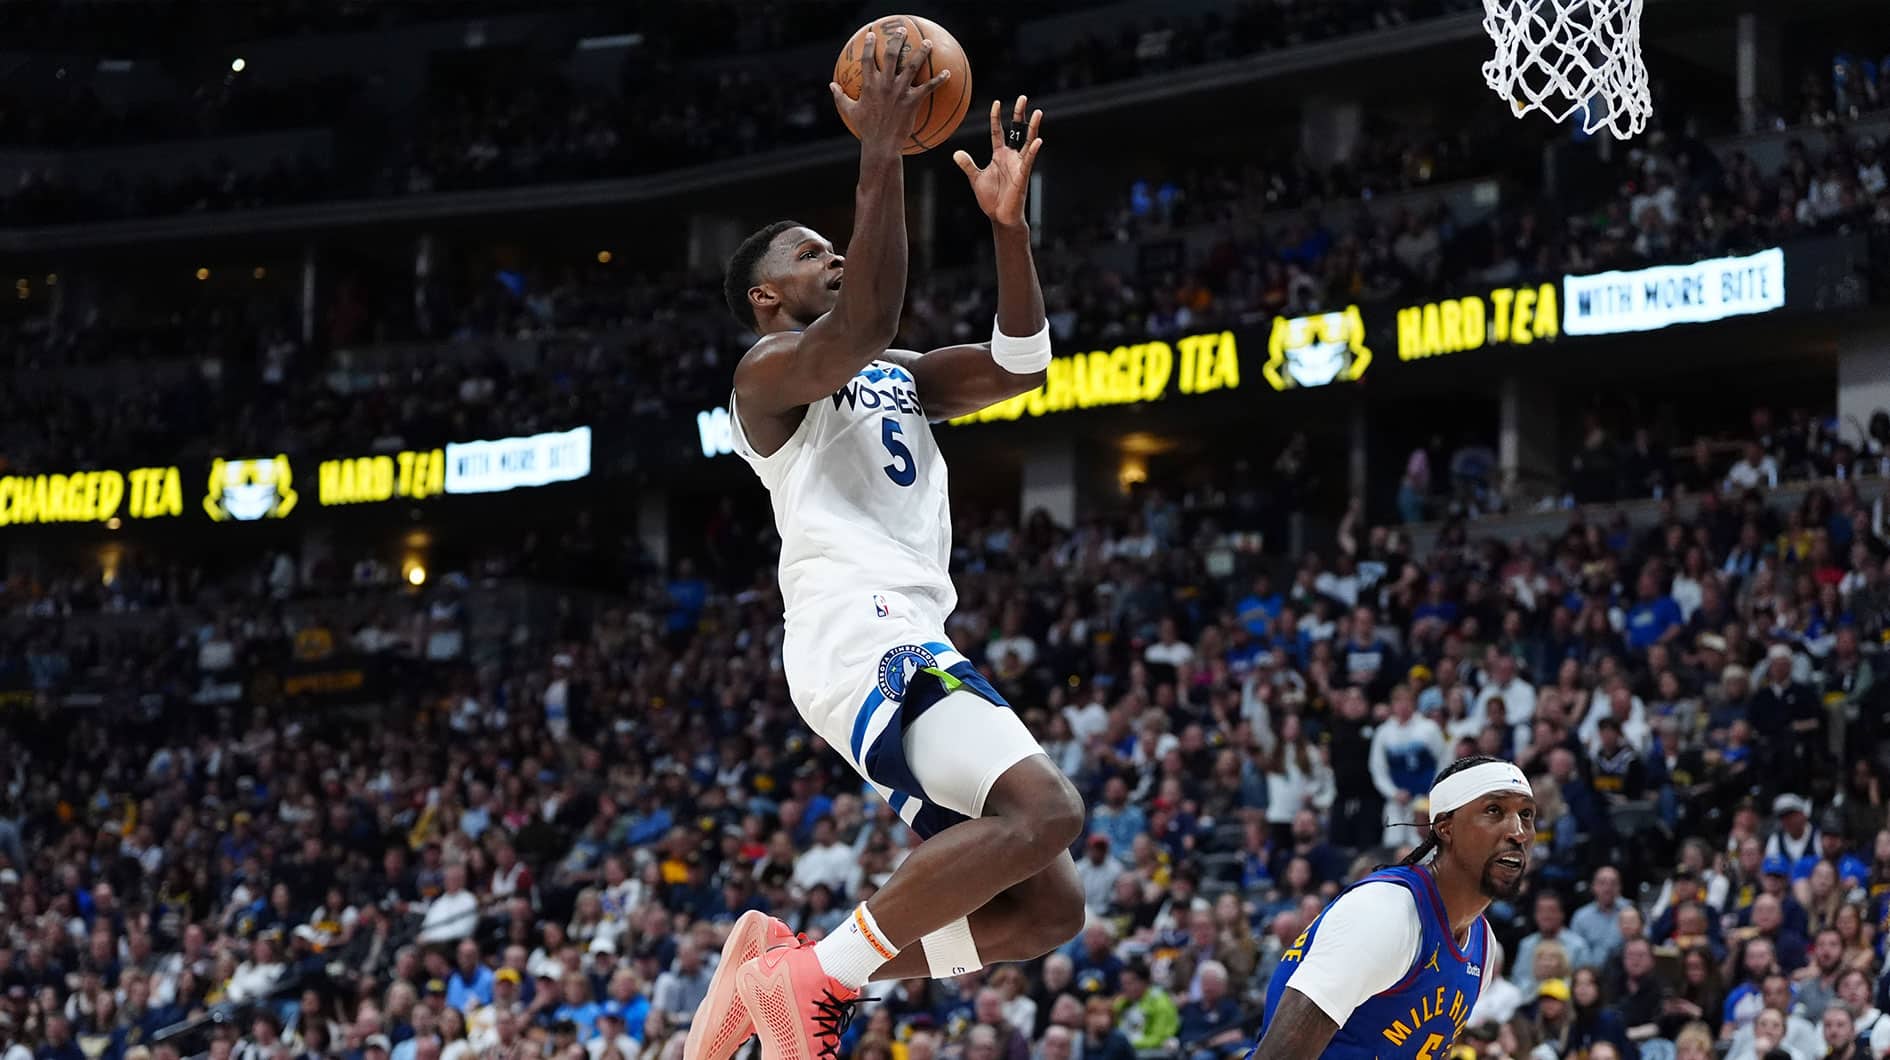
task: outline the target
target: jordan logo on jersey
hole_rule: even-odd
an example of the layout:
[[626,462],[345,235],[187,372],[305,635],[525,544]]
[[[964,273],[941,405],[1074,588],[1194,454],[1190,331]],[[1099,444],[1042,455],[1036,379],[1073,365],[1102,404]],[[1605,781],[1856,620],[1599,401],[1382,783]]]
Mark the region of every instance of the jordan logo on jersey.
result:
[[881,694],[890,700],[898,701],[902,699],[911,677],[922,669],[937,667],[936,657],[924,648],[916,645],[903,645],[887,651],[878,664],[877,685]]

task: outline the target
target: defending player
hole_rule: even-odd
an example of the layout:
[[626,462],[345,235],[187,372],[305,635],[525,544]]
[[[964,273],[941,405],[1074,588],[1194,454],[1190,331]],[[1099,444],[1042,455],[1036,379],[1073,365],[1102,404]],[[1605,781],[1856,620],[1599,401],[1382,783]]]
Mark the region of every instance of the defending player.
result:
[[1429,794],[1433,835],[1397,865],[1367,875],[1340,894],[1288,948],[1269,986],[1262,1033],[1250,1060],[1394,1060],[1439,1060],[1460,1032],[1480,993],[1491,934],[1483,915],[1491,899],[1513,897],[1521,887],[1534,830],[1535,803],[1525,776],[1514,764],[1484,755],[1459,759],[1439,773]]
[[1040,386],[1051,357],[1048,330],[1023,212],[1040,119],[1020,96],[1007,134],[996,103],[991,112],[992,160],[980,170],[962,150],[954,156],[993,227],[999,305],[992,341],[923,353],[888,349],[898,330],[906,288],[907,244],[900,146],[926,97],[946,75],[914,84],[931,48],[898,35],[880,42],[867,36],[865,80],[857,102],[831,88],[862,142],[853,237],[846,258],[815,231],[782,221],[756,232],[733,254],[724,285],[731,310],[762,336],[737,367],[731,405],[734,447],[769,488],[781,541],[780,584],[786,608],[785,669],[793,699],[806,721],[870,781],[925,841],[844,926],[813,946],[780,945],[744,962],[750,954],[786,939],[786,927],[751,914],[732,937],[690,1034],[687,1060],[726,1060],[754,1026],[769,1060],[832,1056],[854,1000],[868,980],[953,976],[991,962],[1033,958],[1075,936],[1084,921],[1083,896],[1068,851],[1084,824],[1082,801],[1007,704],[953,646],[943,630],[957,598],[948,574],[950,525],[947,473],[928,422],[968,413]]

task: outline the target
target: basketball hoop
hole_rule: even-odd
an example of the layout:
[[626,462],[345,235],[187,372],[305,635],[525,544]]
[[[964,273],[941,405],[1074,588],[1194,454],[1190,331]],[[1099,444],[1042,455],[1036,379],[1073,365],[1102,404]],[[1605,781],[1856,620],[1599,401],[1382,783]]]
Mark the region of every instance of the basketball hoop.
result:
[[1510,103],[1516,117],[1538,110],[1561,123],[1581,111],[1584,131],[1593,134],[1605,128],[1618,139],[1627,139],[1643,131],[1651,111],[1648,81],[1640,44],[1640,23],[1643,0],[1485,0],[1485,27],[1495,43],[1494,57],[1482,66],[1487,85]]

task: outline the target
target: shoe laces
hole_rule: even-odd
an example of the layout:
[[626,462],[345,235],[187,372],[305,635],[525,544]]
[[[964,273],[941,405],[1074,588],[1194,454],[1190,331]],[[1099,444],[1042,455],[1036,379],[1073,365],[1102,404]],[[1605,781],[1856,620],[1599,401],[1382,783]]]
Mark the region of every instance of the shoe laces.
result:
[[813,1020],[819,1045],[816,1055],[822,1060],[835,1060],[842,1036],[857,1012],[856,1006],[871,999],[862,997],[842,998],[827,988],[813,1006]]

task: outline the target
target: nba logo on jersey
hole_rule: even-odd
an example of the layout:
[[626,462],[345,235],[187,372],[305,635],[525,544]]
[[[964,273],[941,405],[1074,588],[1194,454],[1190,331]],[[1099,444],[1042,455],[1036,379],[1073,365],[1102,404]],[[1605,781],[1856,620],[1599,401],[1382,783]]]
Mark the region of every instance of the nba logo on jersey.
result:
[[924,648],[916,645],[902,645],[887,652],[879,662],[877,681],[879,691],[887,699],[897,701],[902,699],[911,677],[922,669],[936,666],[936,658]]
[[883,595],[875,594],[873,597],[873,603],[877,617],[885,618],[890,616],[891,610],[888,602]]

